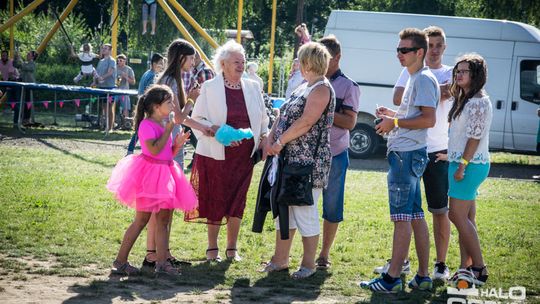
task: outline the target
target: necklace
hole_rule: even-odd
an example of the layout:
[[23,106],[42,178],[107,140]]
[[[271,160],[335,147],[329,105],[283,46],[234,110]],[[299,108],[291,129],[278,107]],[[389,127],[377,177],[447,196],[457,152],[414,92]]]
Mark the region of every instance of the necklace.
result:
[[241,88],[241,84],[240,80],[239,82],[235,84],[230,81],[224,77],[224,80],[225,86],[231,89],[239,89]]

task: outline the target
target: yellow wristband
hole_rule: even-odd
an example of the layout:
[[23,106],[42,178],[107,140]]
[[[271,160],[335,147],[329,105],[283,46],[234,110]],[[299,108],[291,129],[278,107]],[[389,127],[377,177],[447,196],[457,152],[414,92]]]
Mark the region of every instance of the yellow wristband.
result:
[[467,160],[463,158],[462,157],[460,162],[466,166],[469,164],[469,160],[468,162]]
[[397,129],[399,127],[398,124],[398,118],[394,118],[394,125]]
[[187,103],[192,103],[194,105],[195,102],[190,98],[188,98],[187,101]]

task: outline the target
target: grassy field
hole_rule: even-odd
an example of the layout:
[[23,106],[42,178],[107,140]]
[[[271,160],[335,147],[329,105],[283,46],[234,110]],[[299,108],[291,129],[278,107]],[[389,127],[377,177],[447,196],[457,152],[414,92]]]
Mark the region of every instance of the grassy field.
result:
[[[7,258],[0,260],[0,273],[23,280],[30,274],[90,277],[109,267],[118,249],[123,233],[133,218],[133,211],[120,206],[105,189],[105,184],[113,166],[123,155],[128,133],[116,134],[107,141],[98,141],[102,134],[81,134],[65,139],[39,139],[41,144],[13,144],[8,140],[0,141],[0,254]],[[255,193],[261,169],[259,165],[254,176],[241,229],[239,249],[245,260],[239,263],[208,264],[203,262],[206,245],[206,230],[204,225],[183,223],[181,213],[176,213],[171,242],[171,251],[179,258],[193,262],[193,266],[184,268],[182,277],[166,282],[167,292],[164,297],[171,296],[171,289],[188,290],[195,295],[211,290],[230,290],[230,296],[217,295],[213,302],[271,302],[276,293],[280,294],[279,302],[330,300],[340,302],[373,302],[377,303],[400,302],[430,302],[447,303],[446,287],[440,286],[432,293],[419,293],[407,291],[391,297],[373,296],[357,287],[357,281],[373,278],[372,267],[383,264],[390,254],[393,227],[389,219],[385,173],[358,171],[349,171],[346,190],[345,222],[341,225],[332,254],[333,267],[328,271],[317,273],[314,277],[301,282],[291,281],[286,273],[268,275],[257,272],[261,262],[269,260],[273,252],[275,233],[272,222],[268,219],[263,234],[251,233]],[[527,287],[528,302],[538,302],[540,294],[540,183],[489,178],[481,188],[478,200],[477,219],[481,242],[490,271],[489,288]],[[110,298],[120,295],[128,298],[137,293],[137,285],[152,284],[153,278],[138,278],[118,283],[97,280],[86,286],[73,286],[83,297],[90,296]],[[25,268],[15,259],[27,256],[34,260],[57,260],[55,268]],[[453,227],[448,262],[453,271],[459,265],[459,256],[456,231]],[[140,265],[145,253],[145,235],[135,245],[130,258],[133,264]],[[506,155],[497,156],[499,162],[537,164],[538,157],[527,160]],[[296,268],[301,257],[301,244],[298,238],[294,242],[291,260],[291,269]],[[104,292],[109,284],[120,284],[114,294]],[[86,149],[76,143],[92,142],[98,148]],[[219,249],[225,249],[223,232]],[[416,257],[411,253],[413,267],[417,265]],[[434,259],[434,248],[432,243],[430,259]],[[98,270],[89,270],[88,265],[95,265]],[[163,298],[147,300],[159,302]],[[108,146],[99,150],[99,145]],[[427,214],[429,224],[432,218]]]

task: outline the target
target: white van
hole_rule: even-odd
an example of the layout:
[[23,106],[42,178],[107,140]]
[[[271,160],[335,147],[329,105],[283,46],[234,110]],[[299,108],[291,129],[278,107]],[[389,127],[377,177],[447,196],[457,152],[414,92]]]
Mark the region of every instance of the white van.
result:
[[383,141],[373,130],[374,112],[376,105],[394,107],[392,103],[393,87],[402,69],[396,57],[396,49],[399,39],[398,34],[403,28],[412,27],[422,29],[431,25],[439,26],[446,32],[447,46],[442,63],[453,66],[457,57],[465,53],[476,52],[486,59],[488,66],[488,77],[486,90],[493,104],[493,121],[490,133],[490,148],[494,150],[502,150],[525,153],[537,153],[537,135],[539,127],[539,118],[537,113],[540,103],[540,30],[524,23],[496,20],[425,15],[355,11],[332,11],[324,35],[334,34],[341,43],[342,51],[341,67],[343,72],[359,84],[361,89],[360,107],[357,126],[351,133],[350,151],[351,157],[362,158],[370,156]]

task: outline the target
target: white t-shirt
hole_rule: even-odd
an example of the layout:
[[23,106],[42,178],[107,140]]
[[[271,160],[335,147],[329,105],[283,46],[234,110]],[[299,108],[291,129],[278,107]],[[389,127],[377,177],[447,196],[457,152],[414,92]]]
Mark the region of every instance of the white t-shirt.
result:
[[[448,119],[448,114],[452,106],[452,102],[450,98],[439,102],[436,111],[436,122],[434,127],[428,129],[427,134],[427,152],[429,153],[444,150],[448,148],[448,130],[449,126]],[[451,83],[452,79],[452,73],[453,67],[445,65],[438,69],[430,69],[436,78],[439,84]],[[394,87],[405,87],[409,78],[409,74],[406,68],[404,68],[401,73]]]

